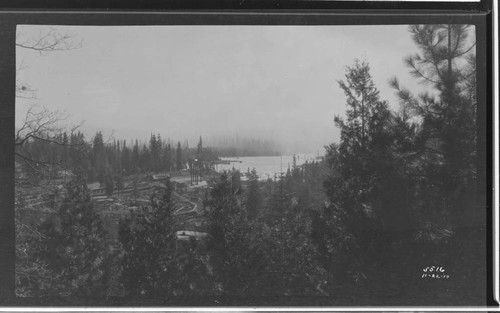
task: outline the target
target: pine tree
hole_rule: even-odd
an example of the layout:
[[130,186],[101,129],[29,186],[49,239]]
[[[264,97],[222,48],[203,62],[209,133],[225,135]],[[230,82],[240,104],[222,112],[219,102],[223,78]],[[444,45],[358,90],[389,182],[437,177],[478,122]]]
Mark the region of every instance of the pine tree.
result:
[[141,168],[140,159],[140,152],[139,148],[138,141],[136,140],[132,150],[131,163],[133,173],[137,173],[140,172],[140,166]]
[[303,188],[308,187],[321,189],[321,179],[313,187],[305,182],[296,184],[294,176],[290,175],[281,178],[278,182],[269,182],[271,188],[267,203],[269,209],[261,213],[258,219],[252,222],[254,242],[259,242],[264,248],[267,264],[268,280],[271,287],[270,293],[284,295],[324,295],[323,286],[326,280],[327,274],[316,258],[318,252],[311,239],[311,220],[309,216],[309,206],[316,207],[311,202],[307,192],[303,192]]
[[341,273],[351,272],[350,277],[357,281],[362,281],[368,277],[367,264],[374,263],[373,257],[377,251],[379,242],[375,239],[384,217],[389,215],[380,194],[383,184],[391,177],[391,138],[389,130],[391,115],[386,102],[379,99],[379,92],[375,86],[370,73],[370,68],[367,63],[356,61],[354,66],[346,68],[346,81],[338,81],[347,98],[346,120],[335,116],[335,123],[341,132],[340,143],[327,146],[327,163],[332,172],[325,182],[326,192],[331,204],[326,207],[322,217],[323,221],[316,219],[316,228],[327,230],[327,236],[318,237],[317,243],[323,253],[325,267],[333,270],[330,264],[337,264],[336,269],[342,268]]
[[202,138],[200,135],[199,141],[197,147],[197,158],[200,159],[202,157],[203,153],[203,147]]
[[183,163],[183,157],[182,150],[180,142],[178,142],[176,153],[176,168],[177,170],[181,170],[184,168]]
[[474,188],[476,180],[476,119],[474,42],[471,38],[470,25],[446,24],[442,25],[413,25],[408,27],[413,39],[421,53],[408,57],[405,61],[414,77],[434,88],[437,93],[436,97],[426,93],[416,96],[401,86],[395,78],[391,84],[397,91],[402,103],[414,117],[421,121],[417,135],[415,151],[422,155],[419,161],[422,180],[417,184],[420,198],[425,199],[417,209],[424,212],[422,225],[429,223],[439,225],[438,228],[449,228],[452,224],[469,222],[479,215],[468,208],[475,205],[469,201],[475,196]]
[[93,153],[92,155],[93,159],[92,165],[94,168],[94,176],[101,182],[103,182],[106,174],[108,173],[108,162],[104,145],[103,136],[101,132],[97,132],[94,138],[93,143]]
[[75,133],[71,133],[69,140],[69,168],[75,173],[83,173],[89,176],[90,174],[91,166],[89,156],[91,147],[85,140],[84,135],[80,132]]
[[176,290],[179,278],[178,261],[176,255],[176,222],[173,215],[175,204],[172,200],[172,185],[168,182],[165,190],[160,193],[153,194],[149,205],[131,213],[131,216],[121,221],[119,229],[119,239],[124,251],[123,262],[122,279],[126,292],[130,294],[152,296],[160,296],[173,295]]
[[160,135],[156,136],[157,135],[152,134],[150,140],[150,144],[149,149],[151,153],[150,155],[151,159],[150,161],[151,167],[152,170],[156,172],[159,171],[160,167],[160,159],[161,143],[161,139]]
[[208,210],[209,232],[207,247],[210,258],[210,264],[213,268],[216,288],[220,293],[228,295],[258,295],[264,293],[266,284],[264,279],[265,273],[265,257],[258,244],[251,242],[249,235],[250,231],[249,224],[243,209],[238,203],[237,196],[239,190],[234,181],[235,177],[229,173],[224,173],[211,191],[210,198],[205,204]]
[[165,148],[165,163],[166,169],[170,172],[172,169],[172,164],[173,160],[172,155],[172,149],[170,143],[168,143]]
[[254,168],[248,175],[249,187],[246,203],[246,208],[249,220],[254,220],[259,214],[259,212],[262,208],[263,203],[263,199],[260,190],[257,172]]
[[107,248],[105,242],[105,234],[100,217],[94,209],[89,192],[84,182],[78,178],[68,184],[66,188],[66,194],[56,216],[43,224],[40,229],[44,236],[37,253],[39,259],[47,264],[49,269],[54,273],[56,278],[46,292],[50,295],[103,296],[106,290],[106,272],[105,265],[107,257]]
[[122,147],[121,162],[123,167],[124,173],[129,174],[131,173],[131,156],[130,149],[127,147],[126,142],[124,139]]

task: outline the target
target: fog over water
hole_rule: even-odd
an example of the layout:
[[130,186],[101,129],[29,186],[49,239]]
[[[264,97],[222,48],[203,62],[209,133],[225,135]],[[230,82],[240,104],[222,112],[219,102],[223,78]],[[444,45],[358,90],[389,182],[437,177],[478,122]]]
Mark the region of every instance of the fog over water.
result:
[[316,156],[312,154],[297,154],[293,155],[273,156],[249,157],[225,157],[220,159],[230,162],[227,164],[220,164],[216,165],[216,170],[220,172],[227,171],[234,169],[239,171],[244,174],[255,169],[260,180],[274,179],[287,172],[287,170],[292,169],[294,165],[299,166],[307,162],[312,162],[316,160]]
[[[24,65],[17,78],[36,89],[37,100],[16,99],[16,124],[21,122],[27,108],[35,102],[52,110],[63,110],[69,114],[68,124],[77,124],[85,120],[81,130],[90,136],[101,129],[106,137],[113,133],[114,138],[147,140],[152,132],[175,141],[189,140],[190,146],[195,146],[200,135],[210,144],[210,138],[235,136],[275,140],[283,146],[284,153],[322,153],[324,145],[338,140],[339,134],[333,123],[334,115],[345,115],[345,96],[336,81],[344,78],[345,67],[353,64],[356,58],[370,62],[374,80],[381,92],[381,98],[389,100],[391,107],[397,107],[398,103],[387,81],[396,75],[403,85],[415,91],[423,89],[409,75],[403,61],[404,57],[416,52],[406,25],[390,26],[137,26],[133,27],[87,26],[56,27],[84,42],[80,49],[41,54],[24,49],[17,49],[17,66]],[[18,33],[28,37],[37,35],[41,26],[18,26]]]

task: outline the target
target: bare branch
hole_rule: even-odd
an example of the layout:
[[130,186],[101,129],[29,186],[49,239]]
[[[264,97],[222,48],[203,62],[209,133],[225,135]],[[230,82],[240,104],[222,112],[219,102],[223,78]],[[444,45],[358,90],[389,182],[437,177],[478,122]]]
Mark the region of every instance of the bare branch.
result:
[[[28,164],[47,165],[58,165],[62,162],[57,162],[54,164],[54,162],[48,162],[37,160],[34,159],[22,154],[18,152],[15,152],[15,156],[16,155],[27,161]],[[40,171],[38,169],[32,168],[33,169],[36,171]]]
[[106,141],[105,140],[104,144],[108,144],[111,143],[112,140],[114,140],[114,130],[112,130]]
[[23,36],[18,33],[16,37],[16,45],[17,47],[36,51],[42,54],[45,52],[62,51],[72,50],[80,48],[83,46],[83,41],[75,42],[76,36],[65,33],[61,33],[58,29],[54,28],[48,28],[50,29],[43,34],[40,30],[38,38],[34,39],[33,38],[22,41],[19,39]]
[[66,119],[67,116],[58,111],[51,112],[44,108],[37,111],[35,111],[36,106],[33,105],[28,109],[22,126],[16,131],[15,145],[18,146],[22,145],[31,138],[40,137],[48,138],[55,133],[61,132],[61,128],[57,124]]
[[[37,38],[31,38],[23,39],[23,35],[20,31],[16,33],[16,47],[24,49],[36,51],[42,54],[48,52],[72,50],[81,48],[83,45],[83,40],[77,41],[75,35],[72,35],[66,32],[64,33],[56,28],[52,27],[43,31],[41,29],[36,37]],[[16,97],[23,99],[36,99],[35,90],[28,86],[27,84],[17,81],[16,84]],[[16,70],[17,74],[18,73],[27,67],[21,62]]]

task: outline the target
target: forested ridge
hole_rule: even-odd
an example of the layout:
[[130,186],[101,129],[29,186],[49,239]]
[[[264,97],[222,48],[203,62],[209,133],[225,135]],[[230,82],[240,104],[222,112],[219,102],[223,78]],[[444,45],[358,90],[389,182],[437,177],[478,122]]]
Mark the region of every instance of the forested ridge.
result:
[[[16,160],[19,164],[15,197],[20,197],[29,184],[44,185],[52,176],[59,183],[63,170],[70,173],[59,196],[41,222],[26,222],[27,207],[20,198],[16,204],[16,294],[25,297],[56,297],[108,299],[146,299],[171,302],[191,296],[195,304],[214,303],[204,297],[228,297],[215,305],[237,305],[233,299],[255,299],[255,305],[312,304],[311,299],[322,305],[421,305],[423,300],[430,305],[481,305],[486,301],[486,211],[478,202],[485,190],[478,189],[477,142],[477,105],[476,86],[476,62],[472,30],[469,25],[410,25],[409,32],[417,48],[417,53],[404,60],[415,79],[425,83],[431,93],[415,95],[393,78],[390,83],[399,99],[396,111],[380,95],[371,75],[369,62],[358,60],[347,66],[337,85],[345,93],[346,115],[335,116],[333,122],[340,131],[340,141],[325,145],[325,159],[292,166],[278,179],[260,180],[255,170],[218,173],[203,165],[217,160],[221,156],[233,156],[245,152],[246,142],[224,149],[206,145],[201,136],[195,148],[172,143],[158,134],[151,134],[149,144],[116,140],[107,143],[100,132],[88,143],[81,132],[36,132],[29,139],[20,135],[16,140]],[[149,173],[182,173],[197,167],[208,186],[194,191],[166,176],[145,203],[131,198],[131,209],[120,213],[114,237],[109,235],[111,228],[104,225],[106,204],[95,202],[87,185],[95,180],[114,189],[123,188],[123,181],[134,176],[134,193],[138,191],[136,178]],[[193,229],[204,236],[180,240],[178,232],[190,225],[179,212],[183,202],[196,197],[199,201],[196,217],[202,221]],[[273,143],[264,141],[253,143],[274,156]]]

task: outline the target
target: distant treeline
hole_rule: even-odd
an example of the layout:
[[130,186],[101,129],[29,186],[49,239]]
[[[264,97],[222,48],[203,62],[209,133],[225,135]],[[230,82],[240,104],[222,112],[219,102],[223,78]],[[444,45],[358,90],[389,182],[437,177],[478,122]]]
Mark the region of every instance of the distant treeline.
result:
[[106,143],[101,132],[97,132],[92,141],[88,142],[82,132],[77,131],[69,134],[65,132],[46,137],[46,140],[27,140],[22,147],[18,147],[19,151],[16,158],[22,166],[24,172],[31,178],[40,177],[43,172],[56,172],[62,169],[69,170],[75,173],[82,174],[90,181],[98,181],[102,182],[110,178],[114,179],[126,175],[149,172],[170,171],[181,170],[185,168],[190,160],[197,159],[204,161],[212,161],[218,157],[211,149],[203,147],[203,142],[201,136],[196,147],[190,149],[187,145],[181,146],[180,141],[175,145],[161,138],[161,135],[152,134],[148,143],[140,143],[137,139],[132,145],[123,140],[115,140]]
[[211,138],[209,143],[213,150],[218,156],[225,157],[242,157],[265,156],[277,156],[281,154],[282,150],[280,144],[272,140],[259,139],[255,138],[241,138],[237,136],[235,137],[219,137]]
[[[276,142],[269,140],[241,138],[237,137],[231,138],[223,137],[211,141],[212,148],[204,147],[202,136],[195,147],[190,148],[186,140],[183,144],[179,141],[175,144],[170,140],[163,139],[160,134],[151,134],[149,142],[119,140],[105,141],[102,132],[97,132],[91,141],[87,140],[82,132],[76,131],[71,133],[63,132],[56,134],[46,135],[46,140],[28,140],[19,148],[18,160],[23,166],[23,170],[32,178],[39,175],[41,171],[54,171],[65,169],[84,174],[91,181],[104,181],[106,177],[114,177],[139,173],[165,171],[181,170],[185,168],[190,160],[212,161],[220,157],[263,156],[273,156],[280,155],[279,146]],[[49,166],[57,163],[59,167]]]

